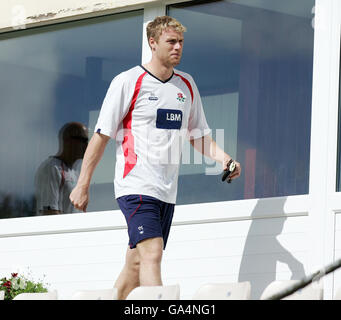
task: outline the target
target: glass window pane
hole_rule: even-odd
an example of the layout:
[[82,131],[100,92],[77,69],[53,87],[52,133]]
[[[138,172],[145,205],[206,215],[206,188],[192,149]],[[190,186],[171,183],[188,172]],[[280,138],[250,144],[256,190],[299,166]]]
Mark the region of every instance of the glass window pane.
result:
[[[225,1],[176,4],[168,7],[168,14],[176,18],[186,26],[183,57],[181,63],[177,68],[191,74],[196,82],[201,94],[207,120],[213,132],[212,136],[230,155],[241,163],[243,170],[242,176],[230,184],[221,184],[221,167],[211,163],[206,159],[202,159],[202,164],[188,165],[183,163],[180,171],[178,197],[179,204],[294,195],[308,193],[309,178],[310,128],[312,88],[313,42],[314,31],[312,25],[314,0],[275,0],[230,0]],[[185,155],[195,161],[199,157],[184,148]]]
[[[113,77],[119,73],[141,63],[143,10],[131,12],[8,33],[0,35],[0,88],[1,104],[0,133],[3,138],[0,148],[0,218],[36,215],[36,211],[54,212],[57,205],[67,207],[67,193],[76,182],[87,136],[91,137],[103,99]],[[92,179],[88,211],[111,210],[117,206],[113,192],[114,162],[114,140],[107,147],[105,154]],[[86,127],[88,134],[76,126],[67,126],[61,135],[60,131],[65,124],[77,121]],[[55,156],[63,153],[69,162],[64,168]],[[36,208],[36,194],[40,194],[41,208]],[[54,192],[59,196],[58,200],[50,194]]]

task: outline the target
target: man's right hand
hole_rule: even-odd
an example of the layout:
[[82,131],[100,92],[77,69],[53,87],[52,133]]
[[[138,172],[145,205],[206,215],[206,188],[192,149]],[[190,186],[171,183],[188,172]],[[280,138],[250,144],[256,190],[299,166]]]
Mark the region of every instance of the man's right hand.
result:
[[83,158],[81,170],[76,187],[72,191],[69,198],[74,207],[79,210],[86,212],[87,207],[89,199],[89,187],[92,175],[105,150],[105,147],[110,138],[110,137],[99,133],[95,133],[90,140]]
[[89,192],[87,187],[77,186],[72,190],[72,191],[69,197],[69,198],[71,202],[75,208],[84,212],[86,212],[87,207],[89,199]]

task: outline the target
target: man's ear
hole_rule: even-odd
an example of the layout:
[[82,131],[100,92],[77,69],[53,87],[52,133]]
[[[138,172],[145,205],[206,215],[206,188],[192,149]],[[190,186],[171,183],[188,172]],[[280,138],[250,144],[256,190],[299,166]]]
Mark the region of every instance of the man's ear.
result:
[[149,45],[151,49],[151,50],[155,50],[156,43],[157,43],[155,39],[152,37],[150,37],[149,40]]

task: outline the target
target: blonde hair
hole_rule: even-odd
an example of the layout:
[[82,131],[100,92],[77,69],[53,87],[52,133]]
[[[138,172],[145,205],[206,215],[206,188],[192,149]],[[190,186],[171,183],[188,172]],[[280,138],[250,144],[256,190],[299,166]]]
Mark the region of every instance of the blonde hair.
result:
[[159,38],[164,30],[169,29],[167,28],[172,28],[177,32],[181,32],[181,33],[186,31],[186,27],[181,24],[178,20],[169,16],[158,16],[152,21],[148,23],[147,28],[147,39],[154,38],[157,43],[159,39]]

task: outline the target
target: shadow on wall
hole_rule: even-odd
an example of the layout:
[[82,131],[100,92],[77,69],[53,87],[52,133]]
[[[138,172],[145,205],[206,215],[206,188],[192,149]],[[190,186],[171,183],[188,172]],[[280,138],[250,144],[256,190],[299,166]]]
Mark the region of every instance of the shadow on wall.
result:
[[271,282],[276,280],[277,262],[286,264],[292,273],[291,279],[300,279],[305,276],[305,272],[303,264],[298,260],[278,241],[277,236],[281,234],[285,222],[287,217],[270,218],[264,219],[264,215],[282,212],[285,204],[286,198],[282,200],[276,199],[273,201],[269,199],[265,200],[259,200],[253,211],[251,216],[253,220],[249,229],[242,256],[239,272],[239,277],[238,281],[249,281],[251,284],[251,299],[259,299],[263,291]]

